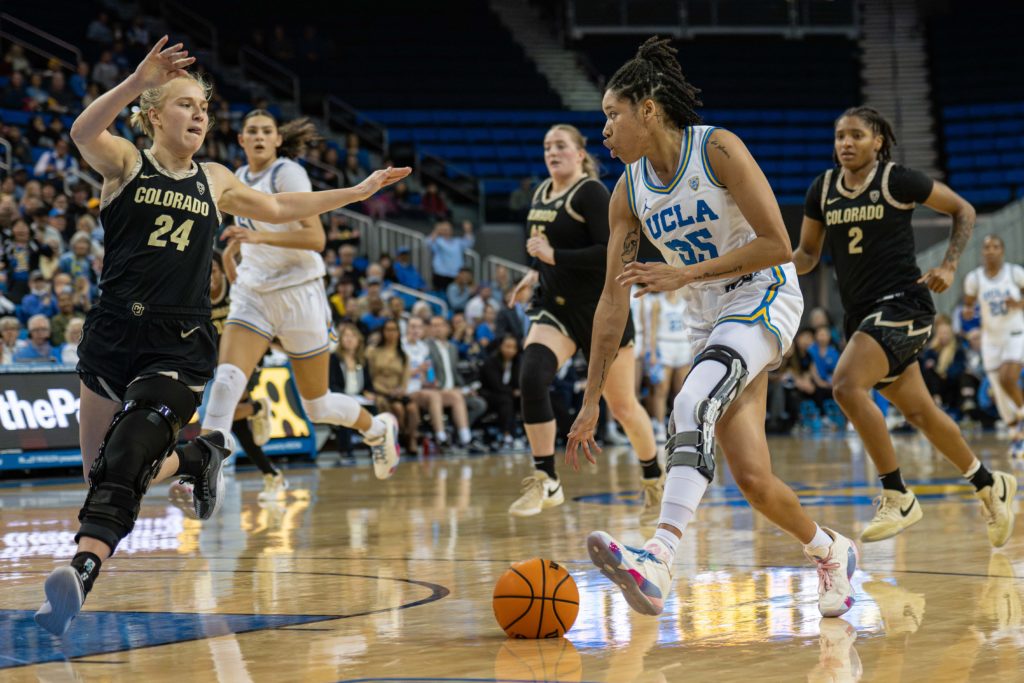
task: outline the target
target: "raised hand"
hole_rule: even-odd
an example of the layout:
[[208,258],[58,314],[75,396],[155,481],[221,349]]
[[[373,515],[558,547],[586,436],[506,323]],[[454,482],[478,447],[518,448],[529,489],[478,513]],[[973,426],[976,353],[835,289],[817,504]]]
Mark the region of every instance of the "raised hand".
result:
[[411,174],[411,167],[389,167],[374,172],[355,187],[354,189],[358,190],[363,200],[370,197],[382,188],[393,184],[401,180]]
[[165,35],[157,42],[136,69],[134,73],[135,78],[143,89],[156,88],[173,79],[188,75],[184,69],[195,62],[195,57],[189,57],[181,42],[165,48],[169,38]]

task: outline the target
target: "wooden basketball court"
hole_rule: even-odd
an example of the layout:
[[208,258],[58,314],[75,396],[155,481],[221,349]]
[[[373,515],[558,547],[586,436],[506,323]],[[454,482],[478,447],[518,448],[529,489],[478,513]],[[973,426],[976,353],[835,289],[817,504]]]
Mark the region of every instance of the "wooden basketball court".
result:
[[[1024,531],[1019,524],[1008,546],[992,552],[970,487],[918,437],[900,436],[897,443],[904,471],[924,506],[924,521],[900,537],[862,547],[862,565],[856,574],[857,604],[843,619],[821,619],[816,608],[816,575],[795,542],[752,513],[722,467],[680,549],[675,574],[675,592],[662,617],[632,614],[620,593],[590,565],[582,542],[589,531],[602,527],[633,543],[645,538],[637,527],[639,472],[627,450],[605,450],[599,467],[576,474],[561,469],[568,502],[535,518],[514,519],[505,512],[530,468],[528,456],[407,459],[389,482],[375,480],[367,465],[290,468],[287,501],[262,506],[256,501],[262,482],[254,471],[242,468],[229,482],[226,502],[218,518],[200,525],[165,503],[166,483],[151,491],[135,530],[104,568],[84,611],[61,641],[38,629],[32,621],[47,573],[71,556],[84,484],[73,479],[0,482],[0,680],[9,681],[199,680],[204,681],[644,681],[1021,681],[1024,644],[1021,598],[1024,573]],[[776,471],[796,488],[816,519],[853,536],[871,516],[876,476],[856,437],[829,436],[773,440]],[[492,585],[511,562],[537,556],[555,559],[570,569],[580,589],[580,616],[566,640],[508,641],[491,616]],[[998,469],[1010,469],[1003,443],[988,435],[971,439],[985,462]]]

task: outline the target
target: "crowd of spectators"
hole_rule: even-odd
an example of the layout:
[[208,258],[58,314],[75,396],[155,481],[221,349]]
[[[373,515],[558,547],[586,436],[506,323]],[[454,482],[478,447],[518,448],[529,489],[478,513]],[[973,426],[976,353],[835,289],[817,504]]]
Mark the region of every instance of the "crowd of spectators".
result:
[[[518,396],[518,357],[531,323],[526,314],[531,292],[525,288],[510,306],[507,298],[515,284],[509,272],[499,268],[494,282],[477,282],[463,255],[474,243],[474,226],[466,220],[455,229],[447,203],[435,185],[401,184],[357,208],[373,217],[428,219],[434,226],[426,241],[431,253],[431,274],[418,272],[408,247],[370,262],[361,248],[362,235],[339,213],[324,216],[326,287],[341,341],[332,368],[332,388],[359,396],[375,410],[390,410],[399,416],[405,447],[481,451],[485,444],[506,449],[524,446]],[[0,136],[10,142],[14,164],[0,181],[0,365],[52,363],[74,365],[86,313],[97,300],[103,261],[103,229],[95,175],[77,155],[67,133],[73,116],[131,69],[152,40],[142,20],[120,28],[102,14],[87,29],[95,60],[66,75],[58,64],[34,64],[16,44],[7,51],[0,66],[0,119]],[[844,340],[823,309],[811,310],[781,368],[771,374],[767,420],[770,431],[843,429],[846,423],[832,396],[831,381]],[[980,362],[978,329],[941,318],[920,364],[931,394],[952,415],[990,423],[995,419]],[[365,177],[372,161],[352,135],[343,148],[324,144],[310,150],[304,160],[316,186],[351,185]],[[237,140],[238,111],[215,95],[210,107],[216,121],[199,156],[236,167],[245,162]],[[565,433],[581,396],[582,360],[564,366],[552,391],[560,433]],[[115,129],[142,149],[150,141],[127,127],[127,111]],[[407,293],[403,288],[429,292],[446,303],[446,310]],[[526,181],[515,197],[521,210],[528,204],[531,189]],[[299,46],[300,58],[315,58],[310,46]]]

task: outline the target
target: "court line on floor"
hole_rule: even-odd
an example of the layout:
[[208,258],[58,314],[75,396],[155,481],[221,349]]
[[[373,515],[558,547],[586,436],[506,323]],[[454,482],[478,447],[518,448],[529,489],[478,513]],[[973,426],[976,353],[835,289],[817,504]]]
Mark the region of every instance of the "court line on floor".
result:
[[[225,570],[209,569],[195,570],[123,569],[117,571],[127,573],[164,573],[171,570],[177,573],[225,573],[278,574],[324,576],[336,576],[352,578],[381,579],[411,584],[430,589],[432,594],[419,600],[395,606],[341,615],[280,614],[268,616],[296,617],[307,618],[303,624],[320,623],[337,620],[347,619],[402,610],[435,602],[450,595],[451,590],[442,585],[414,579],[333,572],[305,572],[262,570]],[[86,658],[178,644],[209,639],[208,635],[148,645],[123,648],[81,655]],[[0,654],[0,658],[11,660],[20,664],[0,668],[12,669],[63,661],[77,663],[77,658],[56,659],[41,661],[31,661]],[[286,625],[247,629],[234,631],[233,635],[273,630],[295,630],[288,627],[300,624],[286,624]],[[103,610],[102,612],[113,614],[166,614],[166,611],[152,612]],[[233,613],[211,612],[198,614],[209,616],[254,616],[248,613]],[[39,571],[33,570],[19,572],[0,570],[0,574],[16,573],[29,574],[49,574],[44,570]],[[90,663],[101,664],[106,662],[85,661],[81,663]]]
[[[523,561],[519,559],[455,558],[371,557],[301,557],[289,556],[290,561],[342,561],[395,562],[488,563],[511,564]],[[974,578],[1006,578],[1024,581],[1024,577],[963,572],[952,572],[932,570],[894,570],[884,570],[892,574],[921,574],[943,576],[956,576]],[[108,572],[124,572],[157,573],[174,571],[178,572],[259,573],[288,573],[318,575],[322,573],[314,572],[274,572],[266,570],[171,570],[112,569]],[[760,569],[780,569],[809,570],[814,568],[810,565],[789,565],[735,564],[715,563],[713,568]],[[172,557],[132,557],[131,561],[176,560],[186,559],[207,560],[257,560],[265,558],[254,556],[234,556],[230,557],[201,556],[192,558]],[[0,570],[0,574],[49,574],[47,570]],[[593,562],[588,559],[570,560],[557,560],[561,564],[580,564],[589,565]],[[323,575],[353,576],[363,578],[393,579],[393,577],[338,574],[328,572]],[[394,579],[413,583],[417,581],[410,579]],[[710,566],[699,571],[711,570]],[[873,573],[884,573],[880,570]]]

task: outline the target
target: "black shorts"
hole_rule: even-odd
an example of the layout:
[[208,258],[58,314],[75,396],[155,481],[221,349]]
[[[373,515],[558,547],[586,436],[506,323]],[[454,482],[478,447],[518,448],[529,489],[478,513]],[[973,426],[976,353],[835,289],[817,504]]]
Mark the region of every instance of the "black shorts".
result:
[[[563,303],[544,300],[535,297],[527,314],[533,324],[544,324],[554,327],[573,341],[583,353],[586,360],[589,361],[596,308],[596,303],[575,304],[567,301]],[[632,345],[635,334],[631,314],[627,319],[627,322],[619,348]]]
[[173,307],[160,307],[140,303],[122,304],[104,300],[88,312],[79,349],[78,374],[85,385],[93,392],[116,401],[122,401],[128,385],[138,378],[162,374],[182,382],[195,393],[199,405],[206,384],[212,378],[217,362],[215,331],[209,316],[209,310]]
[[896,380],[918,358],[930,337],[936,312],[930,291],[922,285],[916,285],[906,290],[883,297],[861,311],[846,314],[844,324],[847,339],[851,338],[854,332],[859,331],[869,335],[880,344],[889,361],[889,371],[887,376],[877,384],[875,388],[884,388]]

